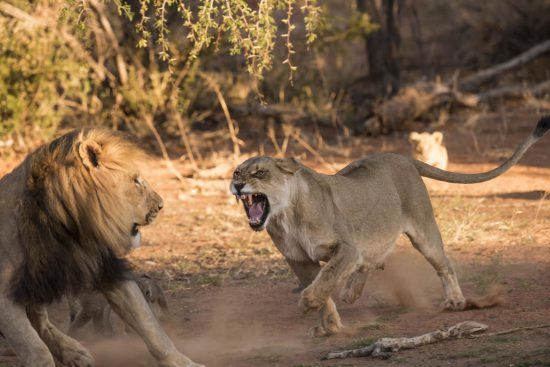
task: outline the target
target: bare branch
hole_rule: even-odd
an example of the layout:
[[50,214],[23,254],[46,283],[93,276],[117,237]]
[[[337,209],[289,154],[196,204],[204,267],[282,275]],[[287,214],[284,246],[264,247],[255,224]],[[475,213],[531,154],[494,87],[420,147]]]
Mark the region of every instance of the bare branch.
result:
[[477,72],[464,79],[460,84],[460,88],[466,90],[471,90],[493,78],[500,74],[511,70],[517,68],[550,51],[550,39],[531,47],[532,48],[505,62]]

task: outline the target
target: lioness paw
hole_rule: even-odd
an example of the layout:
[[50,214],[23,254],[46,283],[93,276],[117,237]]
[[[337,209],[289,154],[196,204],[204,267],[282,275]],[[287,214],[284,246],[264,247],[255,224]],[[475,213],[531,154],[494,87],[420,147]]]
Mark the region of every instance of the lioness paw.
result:
[[449,299],[445,300],[442,304],[442,306],[444,310],[455,311],[460,311],[465,309],[466,305],[466,301],[463,297],[458,299]]
[[312,287],[308,286],[301,294],[301,297],[299,303],[299,307],[302,312],[307,313],[314,310],[320,310],[326,303],[326,299],[324,299],[317,297]]

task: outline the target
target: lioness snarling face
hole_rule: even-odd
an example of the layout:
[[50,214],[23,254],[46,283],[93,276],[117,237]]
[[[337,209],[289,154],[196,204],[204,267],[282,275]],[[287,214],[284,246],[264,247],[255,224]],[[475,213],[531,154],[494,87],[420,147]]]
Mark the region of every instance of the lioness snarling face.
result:
[[309,330],[311,335],[325,335],[337,332],[343,328],[332,297],[338,290],[342,300],[348,303],[355,302],[362,294],[369,272],[374,269],[383,267],[384,260],[401,234],[407,235],[413,245],[432,265],[441,279],[445,293],[444,308],[454,310],[494,305],[494,303],[476,302],[464,299],[452,261],[447,258],[428,194],[421,176],[443,181],[466,184],[486,181],[499,176],[515,164],[530,146],[540,139],[550,127],[550,117],[540,120],[533,132],[508,160],[494,170],[477,174],[464,174],[444,171],[417,160],[395,154],[373,154],[352,163],[333,175],[320,174],[292,159],[280,159],[262,156],[248,159],[236,168],[230,187],[230,192],[243,202],[249,225],[256,231],[266,229],[274,243],[284,256],[303,287],[299,304],[302,311],[321,310],[321,324]]
[[48,304],[63,297],[94,291],[103,293],[114,311],[141,336],[161,367],[198,366],[178,351],[160,326],[131,275],[129,266],[124,257],[132,248],[139,246],[141,239],[140,228],[151,223],[163,207],[163,200],[142,177],[135,163],[143,153],[124,136],[110,131],[95,129],[87,129],[66,134],[39,148],[11,173],[0,179],[0,309],[0,332],[5,336],[25,367],[55,367],[55,361],[67,366],[94,366],[94,359],[77,341],[64,334],[49,321],[46,309]]
[[250,227],[256,231],[260,231],[265,228],[271,216],[277,216],[281,211],[289,206],[291,190],[289,186],[291,183],[291,175],[299,166],[296,161],[283,159],[274,159],[267,157],[260,157],[253,159],[247,160],[236,169],[233,174],[233,180],[231,186],[231,193],[243,202],[246,214],[248,218]]

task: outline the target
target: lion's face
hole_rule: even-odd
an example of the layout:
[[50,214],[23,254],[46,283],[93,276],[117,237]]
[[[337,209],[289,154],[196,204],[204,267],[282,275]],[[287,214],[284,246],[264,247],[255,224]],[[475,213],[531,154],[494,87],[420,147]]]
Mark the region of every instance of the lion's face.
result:
[[[143,178],[133,160],[137,159],[140,153],[129,142],[101,132],[96,132],[94,136],[80,137],[78,144],[78,153],[83,169],[77,169],[72,174],[75,182],[86,182],[81,186],[87,188],[79,195],[86,196],[88,210],[95,210],[93,217],[85,221],[97,233],[102,233],[113,242],[117,241],[123,250],[138,247],[141,241],[140,227],[152,223],[163,206],[163,200],[151,187],[147,181]],[[88,200],[90,191],[97,193],[94,200]]]
[[156,218],[163,205],[163,200],[150,186],[148,182],[138,173],[126,179],[131,180],[129,184],[126,196],[130,203],[130,207],[134,210],[132,217],[134,218],[130,231],[132,240],[131,244],[133,248],[139,247],[141,240],[141,235],[139,229],[139,227],[151,224]]
[[245,211],[251,228],[256,231],[262,231],[266,226],[270,217],[279,213],[288,206],[291,200],[292,188],[292,175],[300,168],[300,164],[294,159],[279,159],[268,157],[255,157],[247,160],[237,167],[234,172],[230,187],[230,192],[243,202]]

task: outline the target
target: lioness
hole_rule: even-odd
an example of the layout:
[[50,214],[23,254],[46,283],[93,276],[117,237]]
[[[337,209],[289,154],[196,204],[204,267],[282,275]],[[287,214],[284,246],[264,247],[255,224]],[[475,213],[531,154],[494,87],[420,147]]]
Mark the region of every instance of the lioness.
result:
[[[339,331],[342,325],[331,295],[342,285],[341,298],[348,303],[355,302],[362,293],[369,271],[381,266],[400,234],[406,234],[414,246],[432,265],[441,279],[445,293],[444,308],[463,311],[468,304],[462,293],[454,267],[446,256],[427,190],[421,176],[453,183],[475,183],[490,180],[502,174],[515,164],[530,146],[540,139],[550,127],[550,116],[539,121],[534,131],[509,159],[500,166],[488,172],[475,174],[453,173],[436,168],[414,159],[394,154],[374,154],[352,163],[333,175],[320,174],[292,159],[277,159],[269,157],[251,157],[235,169],[230,186],[231,193],[241,199],[251,228],[256,231],[266,229],[271,238],[305,288],[298,303],[303,311],[321,310],[321,325],[310,329],[311,335],[325,335]],[[322,268],[319,261],[327,262]]]
[[443,144],[443,134],[438,131],[432,133],[426,132],[422,133],[412,132],[409,135],[409,141],[412,147],[412,156],[416,159],[438,168],[445,170],[447,168],[448,160],[447,148]]
[[55,367],[55,361],[67,366],[94,366],[93,356],[76,341],[58,330],[48,319],[46,305],[62,296],[95,290],[103,293],[112,307],[143,339],[160,366],[167,367],[198,366],[178,351],[158,323],[130,273],[129,266],[123,257],[133,248],[140,244],[140,227],[151,223],[163,206],[163,201],[141,176],[134,162],[141,153],[134,144],[119,134],[99,129],[87,129],[66,134],[39,148],[27,157],[21,165],[0,180],[0,310],[0,330],[14,350],[25,367]]

